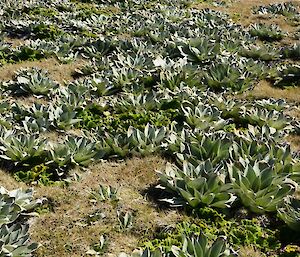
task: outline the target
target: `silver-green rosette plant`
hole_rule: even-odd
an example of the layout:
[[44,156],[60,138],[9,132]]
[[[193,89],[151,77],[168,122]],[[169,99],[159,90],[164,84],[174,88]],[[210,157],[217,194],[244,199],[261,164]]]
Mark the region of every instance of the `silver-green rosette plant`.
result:
[[145,156],[146,155],[157,152],[161,147],[161,145],[163,141],[167,135],[167,129],[166,127],[156,128],[153,126],[149,124],[148,123],[145,127],[144,131],[142,131],[133,127],[129,127],[127,134],[128,140],[129,143],[133,150],[132,151],[140,154]]
[[136,250],[130,255],[123,253],[120,254],[119,257],[174,257],[172,256],[179,257],[231,257],[238,256],[227,246],[225,237],[219,237],[216,241],[210,242],[205,234],[202,233],[199,237],[189,237],[183,236],[182,241],[183,245],[179,247],[175,245],[171,246],[171,251],[167,251],[163,249],[158,248],[152,251],[148,249],[142,250]]
[[175,257],[232,257],[237,256],[232,253],[232,251],[227,247],[226,243],[225,238],[220,237],[215,241],[211,243],[204,234],[202,234],[197,238],[184,238],[183,242],[183,246],[181,248],[174,246],[172,246],[172,253],[173,253]]
[[163,200],[169,202],[173,205],[188,205],[194,208],[198,208],[202,206],[206,206],[220,208],[230,208],[233,203],[237,198],[234,194],[230,183],[226,183],[226,174],[222,173],[221,167],[214,168],[211,162],[209,160],[196,167],[187,162],[184,161],[182,169],[168,163],[164,172],[159,171],[158,173],[161,185],[168,191],[179,194],[173,199],[165,199]]
[[33,252],[38,248],[38,244],[30,242],[29,235],[29,225],[24,218],[29,216],[30,212],[41,203],[41,200],[33,200],[33,190],[31,189],[25,190],[19,189],[11,191],[7,191],[4,187],[0,187],[0,256],[7,257],[31,257]]
[[59,86],[59,85],[48,77],[48,73],[46,71],[36,68],[32,68],[30,69],[23,69],[19,71],[18,72],[16,76],[16,83],[12,83],[12,89],[15,94],[32,94],[41,96],[42,95],[46,96],[48,95]]
[[41,139],[35,135],[19,134],[14,134],[0,138],[0,142],[1,144],[0,149],[1,153],[0,158],[14,162],[15,164],[22,163],[26,163],[35,158],[39,158],[44,155],[45,151],[46,139]]
[[77,137],[67,136],[64,143],[58,144],[51,146],[49,151],[50,155],[50,163],[56,163],[60,167],[66,166],[72,164],[83,166],[87,166],[91,162],[93,161],[96,154],[97,154],[96,147],[96,142],[91,141],[84,137]]
[[286,196],[292,195],[295,191],[298,185],[297,183],[290,179],[288,175],[277,173],[276,170],[265,161],[258,161],[251,165],[248,160],[240,159],[239,165],[230,163],[228,166],[228,170],[234,191],[237,195],[245,207],[249,208],[252,212],[261,214],[267,212],[275,212],[278,207],[282,205]]
[[27,224],[23,225],[19,224],[15,224],[10,226],[5,225],[1,226],[0,231],[0,256],[7,257],[31,257],[33,252],[37,249],[39,245],[36,243],[31,243],[29,237],[29,225]]
[[279,218],[283,220],[291,229],[299,232],[300,230],[300,200],[292,197],[288,197],[283,207],[278,209],[278,214]]

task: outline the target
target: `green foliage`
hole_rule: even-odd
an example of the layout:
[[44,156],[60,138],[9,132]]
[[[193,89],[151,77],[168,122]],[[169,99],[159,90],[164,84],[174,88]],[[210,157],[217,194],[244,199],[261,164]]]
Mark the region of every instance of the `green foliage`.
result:
[[155,111],[144,110],[140,112],[131,111],[119,113],[112,113],[105,111],[102,113],[97,113],[97,111],[92,109],[86,108],[87,109],[80,110],[77,116],[81,120],[80,127],[88,129],[100,127],[101,128],[105,128],[107,132],[112,133],[126,133],[129,127],[133,126],[138,129],[144,129],[148,123],[154,126],[160,127],[169,125],[173,120],[179,119],[179,116],[177,112],[172,110],[166,111],[163,110]]
[[258,107],[259,108],[245,109],[244,108],[245,112],[244,113],[241,109],[240,114],[240,118],[243,117],[247,124],[256,125],[262,127],[266,125],[277,130],[282,130],[286,128],[290,125],[290,120],[288,117],[284,116],[282,112],[279,112],[275,110],[270,110],[262,109]]
[[117,211],[117,216],[119,224],[121,231],[130,231],[133,227],[134,223],[134,218],[133,213],[129,211],[125,212],[121,211]]
[[[214,256],[219,257],[223,257],[228,256],[232,257],[237,255],[232,254],[230,249],[228,247],[225,242],[225,238],[223,237],[218,238],[217,241],[209,242],[207,236],[203,234],[199,234],[201,235],[197,237],[192,236],[190,237],[182,236],[182,245],[179,247],[172,245],[171,249],[166,251],[166,249],[156,249],[152,251],[148,249],[141,251],[135,251],[132,256],[143,257],[143,256],[152,257],[167,257],[171,256],[180,257],[190,257],[194,256],[201,257],[206,257],[204,256],[210,257]],[[123,253],[118,257],[127,257],[129,256]]]
[[64,167],[73,164],[75,165],[86,166],[93,161],[97,153],[96,148],[96,143],[88,140],[89,139],[82,137],[78,138],[67,136],[64,144],[58,144],[53,147],[50,151],[50,163],[54,163],[60,167]]
[[145,130],[140,130],[133,127],[129,127],[127,134],[127,136],[129,144],[132,148],[131,152],[144,156],[158,152],[159,152],[162,147],[162,143],[165,139],[167,135],[168,131],[167,127],[162,127],[158,129],[156,127],[152,126],[149,124],[147,124],[144,129]]
[[32,33],[34,33],[35,37],[41,39],[49,39],[53,40],[60,36],[62,33],[62,31],[54,24],[49,24],[41,23],[32,27]]
[[300,59],[300,44],[294,44],[294,45],[290,47],[286,47],[282,49],[282,53],[283,57],[298,60]]
[[48,77],[48,73],[46,71],[36,68],[32,68],[30,69],[23,69],[18,71],[16,75],[15,81],[10,82],[12,83],[12,84],[11,88],[14,94],[20,95],[24,94],[45,95],[47,96],[48,94],[58,87],[57,83],[52,80]]
[[[79,58],[89,59],[89,64],[77,70],[73,82],[59,85],[52,81],[44,70],[34,69],[19,72],[14,81],[1,83],[1,96],[6,99],[10,92],[22,98],[10,99],[0,109],[0,151],[1,163],[8,166],[18,180],[33,184],[53,185],[55,180],[64,180],[69,183],[68,170],[77,166],[87,167],[99,159],[124,158],[134,155],[166,154],[170,161],[176,161],[160,174],[160,187],[167,202],[174,206],[185,206],[187,214],[196,213],[203,216],[192,224],[181,224],[156,242],[164,251],[145,250],[140,256],[172,256],[189,256],[202,255],[225,256],[227,245],[217,237],[226,236],[228,242],[237,250],[240,245],[251,245],[267,254],[271,254],[279,249],[277,231],[268,230],[259,222],[263,217],[262,213],[275,213],[277,208],[282,220],[289,226],[295,227],[298,220],[298,208],[294,202],[288,202],[286,197],[293,194],[297,186],[291,179],[299,179],[299,157],[281,142],[290,131],[297,131],[299,123],[285,114],[292,110],[283,102],[256,100],[252,102],[239,100],[231,94],[252,89],[258,81],[267,77],[278,86],[299,85],[299,66],[287,64],[282,67],[281,58],[288,58],[285,63],[299,58],[299,45],[288,46],[280,50],[274,46],[274,41],[281,40],[285,35],[277,26],[253,25],[248,29],[233,23],[229,16],[208,9],[200,10],[193,8],[193,1],[169,0],[156,1],[132,0],[75,0],[71,1],[27,1],[21,6],[15,1],[0,1],[2,22],[1,31],[9,38],[29,39],[21,47],[6,42],[7,38],[1,38],[0,47],[1,64],[26,60],[36,60],[53,56],[63,63],[69,63]],[[297,25],[299,19],[296,6],[290,3],[282,3],[258,8],[259,13],[284,14]],[[93,201],[117,201],[117,190],[109,186],[101,186],[90,194]],[[242,205],[259,214],[257,219],[227,220],[219,213],[228,213],[235,216],[243,215],[237,209]],[[133,226],[133,213],[119,211],[117,217],[121,231],[130,231]],[[3,209],[4,219],[19,220],[14,212],[18,209],[10,200]],[[105,242],[103,238],[92,247],[90,253],[96,255],[104,254]],[[43,140],[41,134],[50,131],[59,138],[52,140]],[[88,224],[102,217],[100,211],[89,214]],[[211,4],[222,5],[224,1],[205,1]],[[257,39],[273,42],[264,46]],[[36,97],[23,99],[22,95],[31,95]],[[17,100],[25,102],[10,105]],[[13,133],[4,128],[14,128]],[[275,220],[276,225],[280,227],[281,223]],[[34,98],[35,104],[28,104]],[[202,207],[209,206],[215,210]],[[25,238],[28,232],[24,229]],[[28,245],[21,235],[24,244]],[[10,226],[6,224],[9,233]]]
[[231,64],[224,62],[220,63],[213,63],[212,65],[206,73],[204,73],[204,83],[213,90],[218,91],[228,90],[237,91],[243,91],[251,87],[250,83],[252,80],[246,72],[241,68],[237,66],[235,67]]
[[24,11],[30,15],[34,15],[32,16],[39,15],[45,17],[53,17],[59,14],[58,13],[55,9],[41,7],[39,6],[35,6],[37,7],[29,8],[26,10]]
[[239,55],[249,58],[256,59],[266,61],[274,61],[280,59],[281,56],[279,51],[270,46],[266,46],[264,45],[260,47],[254,46],[253,46],[246,48],[242,48],[239,53],[241,54]]
[[20,216],[24,212],[30,211],[31,210],[37,206],[40,202],[41,201],[33,201],[32,198],[33,191],[31,190],[24,191],[19,189],[12,191],[7,191],[5,188],[1,187],[0,190],[0,204],[0,226],[7,225],[8,225],[16,221]]
[[195,166],[201,164],[207,160],[209,164],[210,162],[214,166],[229,158],[229,150],[232,144],[230,134],[228,134],[221,132],[214,134],[207,134],[199,132],[193,133],[186,129],[183,129],[180,135],[178,134],[172,134],[169,138],[167,150],[171,154],[177,153],[177,161],[181,164],[184,160]]
[[[182,170],[174,166],[168,165],[164,172],[159,172],[160,183],[172,192],[176,192],[193,208],[198,208],[202,206],[206,206],[220,208],[230,208],[233,203],[236,199],[236,197],[232,192],[232,185],[225,182],[225,176],[218,169],[214,169],[212,165],[208,160],[205,163],[196,167],[184,161]],[[169,200],[165,200],[174,205],[180,205],[181,199],[175,199]]]
[[46,140],[41,139],[34,135],[30,135],[20,134],[16,135],[12,134],[0,139],[1,145],[0,149],[1,153],[0,157],[5,160],[13,162],[16,164],[20,163],[24,165],[35,162],[35,160],[45,157],[45,146]]
[[26,256],[30,257],[34,251],[38,248],[38,244],[36,243],[30,243],[29,240],[29,234],[28,236],[29,227],[26,223],[26,225],[15,224],[10,226],[5,225],[1,226],[0,231],[0,240],[1,248],[0,252],[1,256],[9,256],[13,257]]
[[108,200],[113,202],[118,201],[118,199],[117,194],[118,190],[110,186],[105,187],[107,186],[100,185],[99,188],[100,189],[96,191],[92,191],[90,197],[93,201],[97,201],[101,202],[104,201],[108,201]]
[[22,46],[21,48],[11,54],[7,59],[14,62],[27,61],[27,60],[32,61],[39,60],[44,58],[47,57],[47,54],[39,50],[36,50],[28,46]]
[[141,245],[152,250],[159,248],[164,249],[165,252],[170,251],[172,246],[182,247],[182,236],[184,235],[188,238],[192,236],[198,236],[202,234],[205,234],[209,240],[215,240],[221,236],[225,236],[227,240],[226,241],[232,245],[235,250],[238,250],[240,246],[247,246],[251,245],[266,253],[274,252],[280,249],[280,243],[278,239],[279,230],[266,228],[257,218],[249,219],[244,219],[240,220],[236,219],[227,219],[218,213],[216,218],[211,218],[216,214],[215,210],[206,207],[199,209],[199,218],[195,220],[181,222],[177,224],[175,228],[171,229],[166,228],[154,235],[152,240],[144,240]]
[[284,65],[278,68],[277,70],[270,74],[268,78],[274,83],[274,86],[280,87],[282,88],[294,86],[299,86],[300,84],[300,66],[295,64],[296,65]]
[[209,246],[208,241],[205,235],[201,234],[199,238],[193,238],[189,239],[185,238],[183,242],[183,246],[182,249],[179,248],[175,246],[171,249],[175,257],[187,257],[196,256],[203,257],[205,256],[210,257],[214,256],[221,257],[232,257],[235,255],[231,254],[230,255],[230,250],[226,248],[226,244],[225,243],[224,238],[220,238],[212,244],[210,245]]
[[45,164],[39,164],[28,169],[24,169],[24,168],[18,171],[14,172],[14,178],[18,181],[24,182],[24,183],[29,184],[36,185],[34,184],[46,186],[59,185],[63,185],[66,183],[63,181],[59,181],[58,178],[57,171],[52,167]]
[[268,26],[261,24],[256,24],[252,25],[249,31],[252,36],[257,37],[261,40],[270,41],[277,41],[283,39],[284,35],[284,34],[277,26],[271,25],[273,26]]
[[299,246],[295,245],[287,245],[284,249],[284,253],[280,254],[280,257],[297,257],[299,256],[299,252],[300,252]]
[[92,249],[89,249],[86,253],[90,255],[96,255],[96,256],[104,254],[107,248],[108,244],[108,240],[105,236],[101,235],[100,238],[99,242],[92,245],[91,248]]
[[116,14],[120,11],[118,7],[113,6],[109,5],[105,6],[102,6],[102,8],[98,8],[94,5],[90,3],[88,2],[90,1],[84,0],[86,1],[81,1],[81,3],[76,3],[76,7],[75,5],[76,10],[78,13],[78,17],[83,18],[88,18],[93,16],[94,15],[107,15],[107,16]]
[[297,13],[296,4],[295,6],[293,2],[283,2],[285,3],[280,3],[272,4],[265,6],[259,6],[259,7],[254,9],[254,13],[263,14],[277,14],[287,16],[287,17]]
[[[25,256],[31,257],[33,252],[38,248],[38,244],[30,242],[28,233],[29,227],[25,217],[28,216],[28,212],[32,210],[39,205],[41,201],[32,199],[33,194],[33,190],[30,189],[25,191],[19,189],[12,191],[8,191],[2,187],[0,189],[0,256],[10,256],[14,257]],[[24,220],[21,222],[19,221],[21,216]]]
[[295,199],[291,198],[288,198],[287,201],[283,207],[278,210],[278,215],[291,229],[296,231],[300,231],[300,200]]
[[14,63],[24,61],[33,61],[42,59],[48,56],[49,55],[45,53],[40,50],[37,50],[25,45],[24,45],[13,51],[8,50],[4,52],[2,51],[0,55],[0,62],[1,64]]
[[212,42],[207,38],[194,38],[196,39],[192,39],[187,43],[189,44],[184,44],[177,46],[179,51],[182,56],[183,57],[187,57],[188,61],[196,63],[201,63],[210,62],[215,59],[220,52],[220,46],[218,43]]
[[62,129],[60,130],[65,130],[70,128],[74,125],[79,123],[81,120],[76,118],[77,114],[77,110],[76,112],[71,106],[64,104],[56,106],[52,105],[51,105],[48,112],[49,112],[49,120],[55,128]]
[[287,176],[277,173],[274,168],[270,167],[266,162],[255,162],[254,164],[250,164],[248,160],[244,160],[240,159],[240,167],[233,165],[228,165],[231,182],[235,191],[242,203],[252,211],[256,213],[275,212],[283,203],[285,197],[293,194],[298,186],[297,183],[288,178]]
[[184,115],[185,119],[185,120],[190,126],[203,130],[213,130],[211,129],[219,130],[224,129],[224,128],[228,123],[229,122],[221,118],[221,114],[220,110],[216,107],[202,104],[196,105],[198,106],[193,106],[193,104],[187,102],[188,107],[182,107],[182,111]]

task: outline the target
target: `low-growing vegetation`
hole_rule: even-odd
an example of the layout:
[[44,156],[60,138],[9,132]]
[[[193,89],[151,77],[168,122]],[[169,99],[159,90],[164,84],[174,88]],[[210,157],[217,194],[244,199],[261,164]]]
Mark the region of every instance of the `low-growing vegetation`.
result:
[[300,68],[299,61],[300,5],[296,2],[267,0],[264,5],[249,1],[139,0],[85,0],[13,1],[1,1],[0,52],[0,162],[1,166],[0,183],[0,256],[121,256],[175,257],[272,256],[291,257],[300,255],[300,160],[298,138],[300,134],[299,105]]

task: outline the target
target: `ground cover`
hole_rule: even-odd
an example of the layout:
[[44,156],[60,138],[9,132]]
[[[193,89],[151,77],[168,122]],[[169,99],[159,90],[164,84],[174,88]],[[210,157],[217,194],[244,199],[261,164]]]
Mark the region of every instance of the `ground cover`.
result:
[[271,256],[299,256],[300,232],[299,108],[300,64],[300,10],[298,2],[278,1],[192,1],[170,0],[156,1],[128,0],[93,1],[73,0],[26,1],[22,3],[7,0],[0,3],[1,8],[0,129],[1,197],[0,218],[1,256]]

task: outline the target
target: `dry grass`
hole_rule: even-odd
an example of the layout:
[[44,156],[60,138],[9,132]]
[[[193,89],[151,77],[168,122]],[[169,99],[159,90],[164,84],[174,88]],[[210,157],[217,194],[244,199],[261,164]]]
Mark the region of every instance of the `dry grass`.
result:
[[25,41],[24,39],[13,38],[5,37],[4,40],[4,42],[11,44],[12,47],[17,47],[22,45],[26,42]]
[[280,99],[284,99],[290,102],[294,102],[299,103],[300,101],[300,87],[294,87],[283,89],[274,87],[267,81],[263,80],[258,83],[253,90],[245,92],[242,94],[236,96],[237,98],[246,99],[252,98],[257,99],[269,98]]
[[[233,3],[229,3],[227,6],[223,7],[215,7],[210,4],[206,3],[202,3],[194,5],[200,8],[208,8],[224,12],[232,15],[235,14],[239,14],[240,17],[239,22],[244,25],[248,25],[261,19],[263,22],[266,18],[263,16],[253,14],[253,8],[257,6],[265,5],[274,4],[278,3],[291,2],[290,0],[234,0]],[[291,1],[296,4],[297,4],[297,1]]]
[[2,170],[0,170],[0,185],[2,186],[8,190],[13,190],[18,188],[22,188],[24,189],[29,187],[26,184],[19,182],[16,181],[11,175],[6,172]]
[[285,21],[285,17],[283,16],[272,17],[272,18],[268,17],[264,15],[259,15],[253,14],[252,9],[257,6],[273,4],[277,3],[290,2],[289,0],[282,1],[274,0],[238,0],[228,8],[228,13],[232,15],[233,14],[240,14],[240,18],[237,22],[245,26],[249,26],[250,24],[255,23],[275,24],[281,27],[283,30],[288,31],[294,31],[295,28],[289,26],[287,22]]
[[290,117],[292,117],[298,120],[300,120],[300,107],[297,105],[289,105],[292,107],[290,108],[284,112],[284,114]]
[[285,139],[291,146],[292,151],[300,151],[300,135],[288,135]]
[[[138,246],[139,240],[145,235],[151,236],[157,227],[169,224],[174,224],[181,219],[180,214],[173,210],[163,211],[158,210],[156,205],[147,200],[145,195],[141,193],[157,180],[155,170],[160,168],[164,165],[165,161],[158,157],[150,157],[142,159],[134,158],[121,163],[101,163],[93,166],[84,174],[81,181],[72,183],[68,188],[52,187],[40,187],[36,189],[38,197],[45,197],[50,199],[53,210],[44,214],[41,214],[39,218],[35,219],[31,229],[32,239],[42,244],[35,256],[84,256],[89,247],[98,242],[101,235],[106,234],[109,240],[107,252],[108,256],[115,256],[122,251],[129,252]],[[118,194],[120,199],[117,204],[103,203],[93,203],[89,201],[90,190],[99,188],[99,184],[108,185],[118,188],[119,192]],[[134,228],[129,232],[123,232],[119,230],[116,210],[130,211],[135,214]],[[98,211],[102,212],[106,217],[91,223],[87,221],[88,215]]]
[[[58,257],[73,257],[86,256],[86,251],[94,244],[98,242],[101,235],[106,235],[108,239],[108,248],[105,256],[115,256],[122,251],[130,252],[137,247],[141,238],[150,238],[158,227],[175,224],[184,218],[176,210],[160,210],[156,204],[148,200],[143,191],[158,181],[154,170],[161,168],[166,162],[160,157],[153,156],[141,159],[135,158],[122,162],[109,162],[92,165],[82,176],[81,180],[73,183],[68,187],[64,188],[58,187],[35,187],[37,197],[44,197],[49,199],[49,210],[32,220],[31,233],[33,241],[38,242],[42,245],[35,254],[36,257]],[[252,14],[252,7],[274,3],[285,2],[277,0],[238,0],[228,7],[213,7],[208,4],[198,4],[199,9],[207,7],[227,13],[237,22],[245,26],[255,22],[279,25],[284,31],[292,32],[296,29],[290,25],[281,17],[269,19],[264,16]],[[73,80],[72,73],[85,62],[80,60],[70,64],[60,64],[55,58],[45,60],[6,65],[0,68],[0,80],[10,80],[19,68],[36,67],[48,70],[50,77],[60,83]],[[300,103],[300,88],[282,89],[272,87],[267,81],[262,81],[251,91],[238,96],[242,98],[267,98],[272,97],[278,99],[284,98],[289,101]],[[107,203],[94,203],[89,200],[90,190],[99,188],[99,184],[109,185],[119,189],[118,194],[120,199],[117,204]],[[116,214],[117,210],[129,211],[135,214],[134,228],[129,232],[120,231]],[[0,170],[0,185],[10,190],[21,187],[27,188],[26,184],[17,182],[8,174]],[[260,257],[264,255],[250,247],[243,247],[238,254],[242,257]],[[290,136],[286,139],[291,143],[293,150],[300,150],[300,136]],[[88,222],[88,216],[98,211],[106,216],[92,222]],[[48,133],[47,137],[54,141],[59,137],[57,133]],[[12,45],[16,46],[21,44],[22,40],[11,40]],[[23,100],[28,104],[36,100],[36,98],[27,98]],[[280,43],[286,44],[294,41],[288,37]]]
[[[233,20],[236,23],[247,27],[254,23],[261,23],[265,24],[270,25],[274,24],[279,26],[283,31],[291,33],[285,37],[280,43],[284,45],[298,42],[291,36],[297,29],[297,27],[289,25],[284,16],[278,16],[274,17],[266,15],[261,15],[253,14],[252,10],[254,7],[264,5],[287,2],[292,2],[289,0],[236,0],[232,3],[225,7],[215,7],[210,4],[204,3],[194,5],[199,9],[208,8],[223,12],[228,14]],[[298,1],[291,1],[297,4],[298,4]]]
[[[291,134],[287,136],[286,135],[285,139],[291,146],[292,151],[300,151],[300,135],[295,134]],[[298,120],[300,120],[300,110],[298,106],[296,106],[290,110],[286,112],[285,113],[285,114]]]
[[241,249],[239,251],[239,257],[261,257],[266,256],[264,255],[260,252],[257,250],[256,250],[252,247],[241,247]]
[[16,71],[22,68],[28,68],[35,67],[47,70],[49,72],[49,76],[54,80],[60,83],[62,83],[65,81],[70,81],[74,80],[73,75],[73,74],[75,70],[83,65],[85,61],[79,59],[72,63],[68,64],[60,64],[56,59],[52,58],[48,59],[47,59],[36,61],[25,61],[20,63],[14,64],[7,64],[0,68],[0,80],[7,80],[12,79],[15,74]]

